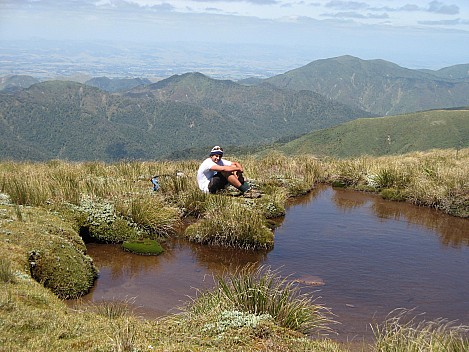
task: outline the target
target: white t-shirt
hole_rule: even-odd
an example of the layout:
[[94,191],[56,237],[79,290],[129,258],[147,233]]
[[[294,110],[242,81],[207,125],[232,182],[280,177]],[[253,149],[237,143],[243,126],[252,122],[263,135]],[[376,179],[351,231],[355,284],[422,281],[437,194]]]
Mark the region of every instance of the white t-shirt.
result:
[[208,187],[210,180],[217,172],[209,169],[214,165],[227,166],[232,164],[230,160],[220,159],[217,163],[213,162],[210,157],[203,161],[198,170],[197,175],[197,180],[200,190],[206,193],[210,193]]

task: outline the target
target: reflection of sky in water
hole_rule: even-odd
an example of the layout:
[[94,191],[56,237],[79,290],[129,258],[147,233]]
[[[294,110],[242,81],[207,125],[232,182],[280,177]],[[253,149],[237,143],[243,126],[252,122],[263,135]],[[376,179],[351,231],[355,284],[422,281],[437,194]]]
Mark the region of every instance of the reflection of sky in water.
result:
[[326,285],[304,289],[317,291],[321,303],[333,310],[342,324],[336,327],[342,340],[356,336],[372,336],[368,325],[375,319],[380,322],[393,308],[415,308],[418,313],[426,312],[426,319],[442,317],[469,325],[469,220],[448,216],[426,208],[420,208],[404,203],[389,202],[368,194],[328,188],[321,188],[309,196],[295,202],[287,209],[287,215],[275,233],[275,248],[268,252],[254,252],[209,247],[169,241],[165,244],[166,252],[158,257],[142,257],[123,252],[116,246],[89,246],[89,252],[100,269],[100,277],[92,293],[84,300],[94,300],[136,297],[136,304],[146,316],[160,315],[188,300],[187,296],[195,297],[197,290],[212,286],[212,273],[219,274],[250,262],[268,265],[293,278],[311,278],[322,279]]

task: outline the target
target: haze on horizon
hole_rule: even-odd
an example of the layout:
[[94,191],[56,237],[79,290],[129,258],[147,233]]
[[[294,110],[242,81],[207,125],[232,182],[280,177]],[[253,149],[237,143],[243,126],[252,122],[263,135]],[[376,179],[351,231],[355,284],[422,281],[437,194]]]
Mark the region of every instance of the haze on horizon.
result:
[[[2,0],[0,4],[0,47],[7,42],[25,40],[36,40],[40,46],[40,39],[50,41],[87,42],[106,41],[132,44],[132,48],[161,43],[188,43],[186,54],[190,56],[190,47],[198,43],[211,43],[209,54],[215,59],[220,55],[220,60],[236,59],[236,46],[264,47],[273,55],[277,54],[287,60],[291,59],[292,65],[305,64],[315,60],[343,55],[352,55],[364,59],[384,59],[408,68],[424,68],[437,69],[458,64],[469,63],[469,2],[461,0],[438,0],[428,1],[406,0],[359,0],[355,1],[325,0],[180,0],[173,1],[155,0]],[[228,45],[234,53],[223,52]],[[253,60],[260,52],[252,50]],[[261,54],[257,60],[262,64]]]

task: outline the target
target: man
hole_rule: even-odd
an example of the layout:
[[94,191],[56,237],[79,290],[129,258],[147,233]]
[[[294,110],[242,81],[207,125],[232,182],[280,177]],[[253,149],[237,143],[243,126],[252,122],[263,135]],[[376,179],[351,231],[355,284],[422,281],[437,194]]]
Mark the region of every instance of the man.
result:
[[250,184],[244,181],[243,172],[243,168],[241,164],[237,162],[232,162],[228,160],[222,159],[223,155],[223,149],[218,146],[212,147],[212,149],[208,158],[203,161],[198,170],[197,175],[197,179],[199,187],[204,192],[213,194],[220,190],[224,189],[229,184],[233,185],[236,188],[243,194],[250,189]]

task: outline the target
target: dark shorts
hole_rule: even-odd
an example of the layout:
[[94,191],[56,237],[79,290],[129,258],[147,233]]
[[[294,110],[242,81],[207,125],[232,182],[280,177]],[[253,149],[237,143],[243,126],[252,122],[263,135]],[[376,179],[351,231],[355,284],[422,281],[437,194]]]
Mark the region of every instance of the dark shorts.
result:
[[210,180],[208,187],[210,193],[215,193],[220,190],[225,188],[228,183],[228,181],[223,175],[221,172],[219,172],[213,176]]

